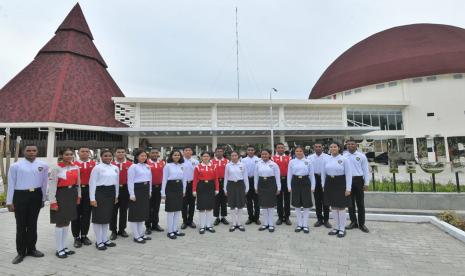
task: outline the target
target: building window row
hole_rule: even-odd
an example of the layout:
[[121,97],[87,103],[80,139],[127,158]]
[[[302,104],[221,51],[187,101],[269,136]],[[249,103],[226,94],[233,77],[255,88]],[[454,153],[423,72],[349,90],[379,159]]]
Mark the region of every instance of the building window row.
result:
[[349,127],[358,127],[367,126],[380,127],[381,130],[389,131],[396,130],[403,130],[403,123],[402,112],[399,110],[347,110],[347,121]]

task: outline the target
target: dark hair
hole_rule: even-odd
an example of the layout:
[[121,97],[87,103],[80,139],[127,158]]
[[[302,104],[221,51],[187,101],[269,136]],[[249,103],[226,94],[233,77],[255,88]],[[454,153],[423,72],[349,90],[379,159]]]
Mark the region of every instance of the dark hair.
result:
[[208,154],[210,157],[211,159],[212,153],[208,151],[203,151],[200,156],[202,157],[203,155]]
[[74,156],[74,149],[73,149],[69,147],[66,148],[59,151],[59,155],[63,156],[65,152],[70,151],[73,153]]
[[338,151],[340,155],[342,152],[342,148],[340,144],[336,142],[332,142],[331,141],[330,146],[333,144],[335,144],[337,147],[338,145],[339,151]]
[[219,150],[222,150],[224,153],[224,148],[220,147],[217,147],[215,150],[215,152]]
[[36,147],[37,151],[38,150],[38,146],[34,144],[30,143],[23,145],[23,150],[24,150],[28,147]]
[[231,152],[230,155],[230,156],[234,153],[236,153],[240,158],[240,154],[236,151],[235,150]]
[[355,139],[351,138],[350,138],[346,140],[346,143],[351,142],[352,142],[356,143]]
[[184,159],[180,151],[178,150],[173,150],[170,154],[167,160],[167,163],[174,163],[173,158],[172,158],[175,152],[179,153],[180,157],[179,161],[177,162],[180,164],[184,163]]
[[280,142],[275,144],[275,148],[278,148],[276,147],[280,145],[284,146],[284,144]]
[[255,147],[251,145],[248,145],[247,148],[248,149],[252,148],[253,149],[255,150]]
[[119,150],[123,150],[126,151],[126,148],[121,146],[115,148],[115,152]]
[[81,146],[77,149],[79,150],[84,149],[89,149],[89,150],[91,149],[87,146]]
[[150,149],[150,153],[151,151],[155,151],[155,150],[159,152],[160,152],[160,149],[155,147],[154,147]]
[[[136,150],[134,153],[134,164],[138,164],[139,163],[138,159],[139,155],[142,155],[140,154],[145,153],[147,156],[147,153],[143,150]],[[149,158],[147,158],[144,163],[147,163],[147,159]]]
[[109,149],[103,149],[100,153],[100,157],[104,157],[102,156],[106,153],[110,153],[113,157],[113,154],[111,150]]
[[304,153],[305,151],[305,150],[303,146],[298,145],[298,147],[297,145],[294,149],[294,153],[297,149],[301,149]]
[[183,150],[190,149],[193,151],[193,148],[190,146],[184,146]]
[[313,146],[319,144],[323,146],[324,144],[324,143],[320,141],[316,141],[313,145]]
[[270,149],[263,149],[262,148],[261,153],[264,151],[268,152],[271,156],[272,153]]

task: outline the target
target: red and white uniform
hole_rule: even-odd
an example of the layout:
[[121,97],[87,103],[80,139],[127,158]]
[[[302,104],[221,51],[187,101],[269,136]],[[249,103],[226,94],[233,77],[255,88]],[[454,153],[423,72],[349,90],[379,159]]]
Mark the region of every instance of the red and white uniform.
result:
[[152,185],[160,186],[162,184],[163,176],[163,168],[165,167],[166,163],[164,160],[160,160],[154,161],[150,159],[147,162],[151,170],[152,176]]
[[128,160],[124,160],[126,161],[119,163],[121,162],[116,161],[110,162],[114,165],[119,168],[119,184],[120,186],[127,185],[127,175],[129,167],[132,165],[132,162]]
[[278,165],[280,172],[280,176],[282,177],[286,177],[288,172],[288,166],[291,159],[292,158],[287,155],[283,154],[283,155],[276,154],[272,157],[272,161],[273,161]]
[[229,160],[223,157],[222,159],[218,159],[215,157],[211,162],[211,164],[215,166],[217,173],[217,177],[222,180],[223,179],[224,179],[225,168],[229,161]]
[[217,167],[211,163],[207,165],[203,163],[200,163],[194,170],[193,189],[192,187],[193,192],[196,192],[197,186],[199,181],[203,181],[207,180],[209,181],[213,180],[215,184],[215,191],[217,191],[218,192],[220,187],[218,179],[218,174]]
[[74,186],[78,186],[78,197],[81,198],[80,179],[80,171],[79,167],[73,164],[67,167],[63,162],[59,162],[56,167],[52,168],[49,184],[49,199],[52,208],[58,206],[56,198],[56,192],[58,188]]
[[80,175],[81,185],[84,186],[88,186],[89,184],[90,175],[93,169],[96,165],[96,162],[92,160],[88,160],[90,161],[77,161],[73,163],[80,168]]

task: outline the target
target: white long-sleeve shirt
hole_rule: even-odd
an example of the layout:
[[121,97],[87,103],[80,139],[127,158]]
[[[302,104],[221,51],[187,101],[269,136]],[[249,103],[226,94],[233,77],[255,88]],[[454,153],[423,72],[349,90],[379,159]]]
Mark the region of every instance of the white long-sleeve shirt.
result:
[[235,163],[231,161],[227,164],[225,168],[224,185],[224,191],[227,192],[227,189],[228,181],[234,181],[236,182],[240,180],[243,180],[245,185],[246,190],[244,191],[247,193],[249,189],[249,185],[248,172],[245,164],[239,161]]
[[82,198],[81,193],[81,187],[79,167],[75,165],[71,164],[70,166],[64,166],[64,167],[57,165],[52,168],[51,171],[48,188],[48,199],[52,204],[57,202],[56,198],[56,194],[60,180],[66,181],[69,173],[75,170],[76,178],[76,184],[78,193],[78,197]]
[[247,156],[241,159],[241,162],[246,165],[248,175],[249,177],[253,177],[254,176],[255,168],[256,165],[261,159],[254,155],[254,156],[251,157]]
[[293,159],[289,162],[287,178],[287,185],[289,190],[291,190],[291,184],[293,175],[294,176],[305,176],[309,178],[311,186],[311,189],[314,190],[316,184],[315,180],[314,171],[312,164],[309,160],[304,157],[302,159],[298,159],[298,158]]
[[365,186],[369,186],[370,176],[368,165],[368,161],[366,157],[363,153],[359,151],[355,151],[354,153],[350,153],[349,151],[346,151],[343,156],[347,158],[349,162],[351,168],[352,174],[352,176],[362,176],[364,180],[364,184]]
[[162,183],[161,196],[163,197],[167,196],[165,192],[167,183],[170,180],[178,180],[182,181],[183,187],[183,193],[185,193],[187,184],[187,181],[185,173],[185,165],[183,164],[173,163],[169,163],[164,167],[163,172],[163,178]]
[[324,164],[327,159],[328,159],[329,155],[325,153],[322,153],[319,155],[315,153],[313,154],[312,154],[307,158],[312,164],[314,171],[315,174],[317,174],[321,175]]
[[41,188],[42,192],[42,201],[45,201],[47,194],[48,174],[49,166],[44,162],[36,159],[31,162],[26,159],[23,159],[11,165],[9,169],[8,176],[8,183],[7,204],[10,205],[13,203],[13,196],[15,190],[26,190],[30,189]]
[[110,164],[102,163],[98,163],[93,169],[90,176],[89,183],[89,197],[91,201],[95,201],[95,194],[97,186],[115,186],[115,193],[116,191],[115,197],[117,198],[119,194],[119,170],[117,166]]
[[189,181],[193,181],[195,167],[199,164],[199,161],[197,160],[193,157],[189,158],[191,159],[184,158],[184,172],[186,176],[186,181],[191,182]]
[[349,162],[345,157],[339,154],[335,157],[331,155],[326,161],[321,175],[322,181],[322,185],[324,188],[326,178],[333,176],[345,175],[346,183],[346,191],[351,191],[352,181],[352,174]]
[[129,167],[128,172],[128,190],[130,197],[135,197],[134,187],[135,183],[145,182],[149,182],[149,191],[151,195],[152,187],[152,175],[151,170],[148,164],[144,163],[136,163],[138,164],[133,164]]
[[267,162],[260,160],[256,165],[254,175],[254,187],[256,191],[258,191],[258,187],[259,177],[269,177],[274,176],[275,178],[277,189],[278,191],[282,191],[281,190],[280,171],[278,165],[274,162],[272,160],[268,160]]

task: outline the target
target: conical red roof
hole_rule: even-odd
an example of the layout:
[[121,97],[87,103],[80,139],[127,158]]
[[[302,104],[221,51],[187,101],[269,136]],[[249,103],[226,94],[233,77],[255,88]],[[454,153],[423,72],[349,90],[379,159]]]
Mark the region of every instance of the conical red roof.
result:
[[0,122],[53,122],[84,125],[105,126],[113,127],[118,126],[125,126],[114,119],[114,104],[110,97],[125,97],[106,69],[107,65],[93,43],[93,37],[80,7],[77,3],[57,30],[54,37],[41,49],[33,61],[0,90]]

